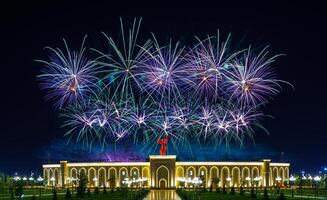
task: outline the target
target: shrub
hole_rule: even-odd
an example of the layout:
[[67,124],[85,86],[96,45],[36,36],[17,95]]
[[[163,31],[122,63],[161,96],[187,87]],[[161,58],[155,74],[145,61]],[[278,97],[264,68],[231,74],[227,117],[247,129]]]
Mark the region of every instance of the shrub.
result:
[[82,174],[80,175],[79,184],[77,188],[76,196],[80,198],[84,198],[85,194],[85,192],[87,184],[88,180],[87,182],[87,177],[84,175]]
[[235,189],[233,185],[231,188],[230,194],[232,195],[235,195]]
[[268,200],[269,199],[268,192],[266,187],[264,187],[263,195],[263,199],[266,200]]
[[227,194],[226,188],[224,184],[222,191],[222,194]]
[[244,190],[242,185],[240,188],[240,195],[244,195]]
[[65,198],[65,199],[69,200],[67,199],[71,199],[71,193],[69,187],[66,191]]
[[279,198],[278,196],[278,200],[286,200],[286,197],[285,197],[283,192],[281,192]]
[[95,187],[94,192],[94,194],[98,195],[99,193],[99,188],[97,187]]
[[251,196],[251,199],[256,198],[256,194],[253,187],[252,187],[250,192]]
[[103,194],[107,194],[106,186],[104,184],[103,190]]
[[53,190],[53,200],[57,200],[58,199],[57,195],[57,191],[55,187]]

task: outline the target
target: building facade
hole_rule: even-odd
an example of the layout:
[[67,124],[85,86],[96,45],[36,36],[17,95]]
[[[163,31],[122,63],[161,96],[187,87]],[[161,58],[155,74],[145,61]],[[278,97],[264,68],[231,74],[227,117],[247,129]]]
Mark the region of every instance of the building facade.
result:
[[66,161],[61,161],[60,164],[49,164],[43,165],[43,175],[48,186],[76,186],[80,177],[87,177],[89,187],[103,187],[112,188],[121,187],[125,184],[135,187],[165,188],[194,187],[192,180],[197,179],[201,180],[201,187],[220,187],[224,186],[229,187],[233,186],[236,187],[266,186],[268,187],[287,182],[289,178],[289,163],[274,163],[267,159],[261,161],[251,162],[184,162],[176,161],[176,155],[149,155],[149,162],[108,162],[70,163]]

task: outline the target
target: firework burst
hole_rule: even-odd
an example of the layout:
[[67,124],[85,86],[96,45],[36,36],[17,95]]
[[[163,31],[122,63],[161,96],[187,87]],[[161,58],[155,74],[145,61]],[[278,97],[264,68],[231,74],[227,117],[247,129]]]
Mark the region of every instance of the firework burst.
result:
[[70,50],[65,40],[64,41],[66,53],[60,50],[59,48],[55,49],[48,47],[46,48],[50,50],[49,61],[37,60],[45,65],[41,70],[42,74],[38,76],[41,83],[41,88],[48,92],[47,98],[52,99],[56,101],[55,105],[60,108],[67,104],[81,100],[86,96],[94,94],[97,89],[97,85],[96,84],[98,80],[96,63],[85,56],[85,50],[84,43],[86,38],[84,38],[81,46],[80,50],[76,52]]
[[216,37],[209,37],[204,40],[196,38],[197,44],[190,48],[186,48],[179,43],[170,42],[164,46],[160,45],[155,36],[148,40],[142,45],[138,45],[138,37],[141,20],[134,20],[132,27],[125,36],[122,20],[121,25],[122,33],[121,42],[117,42],[105,33],[104,35],[108,44],[109,51],[91,50],[97,52],[99,56],[93,59],[85,57],[84,38],[80,52],[70,51],[65,41],[66,54],[59,49],[48,48],[51,52],[48,61],[41,61],[45,66],[39,76],[41,87],[47,91],[49,99],[54,100],[56,105],[60,107],[67,131],[66,135],[88,145],[99,143],[104,146],[109,143],[117,143],[125,139],[133,138],[134,143],[142,143],[149,151],[155,145],[158,138],[169,137],[170,142],[177,150],[180,146],[194,142],[220,144],[224,142],[228,145],[232,141],[242,144],[245,137],[253,138],[254,127],[261,127],[260,120],[264,115],[260,110],[260,105],[264,105],[281,90],[281,83],[287,83],[276,78],[272,64],[278,56],[268,56],[267,47],[258,53],[250,48],[239,51],[230,48],[229,35],[225,41],[220,41],[219,31]]

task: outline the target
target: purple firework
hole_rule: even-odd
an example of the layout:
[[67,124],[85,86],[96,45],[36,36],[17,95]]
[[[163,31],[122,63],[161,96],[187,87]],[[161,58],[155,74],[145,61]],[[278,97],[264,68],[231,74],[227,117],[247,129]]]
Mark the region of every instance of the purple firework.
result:
[[42,74],[38,76],[41,83],[41,88],[47,91],[47,98],[56,101],[55,106],[61,108],[68,104],[81,100],[85,97],[94,93],[97,88],[96,84],[99,79],[97,76],[97,70],[95,62],[85,57],[85,49],[84,45],[85,39],[84,37],[80,50],[78,52],[70,51],[65,40],[64,41],[66,53],[62,52],[59,48],[55,49],[48,47],[50,51],[49,61],[37,60],[45,65],[41,70]]

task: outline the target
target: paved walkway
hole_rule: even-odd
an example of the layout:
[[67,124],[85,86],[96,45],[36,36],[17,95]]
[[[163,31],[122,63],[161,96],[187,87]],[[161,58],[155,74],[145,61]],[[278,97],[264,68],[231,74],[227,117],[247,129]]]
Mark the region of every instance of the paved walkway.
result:
[[176,190],[151,190],[147,197],[143,200],[181,200],[181,199],[177,194],[175,191]]

